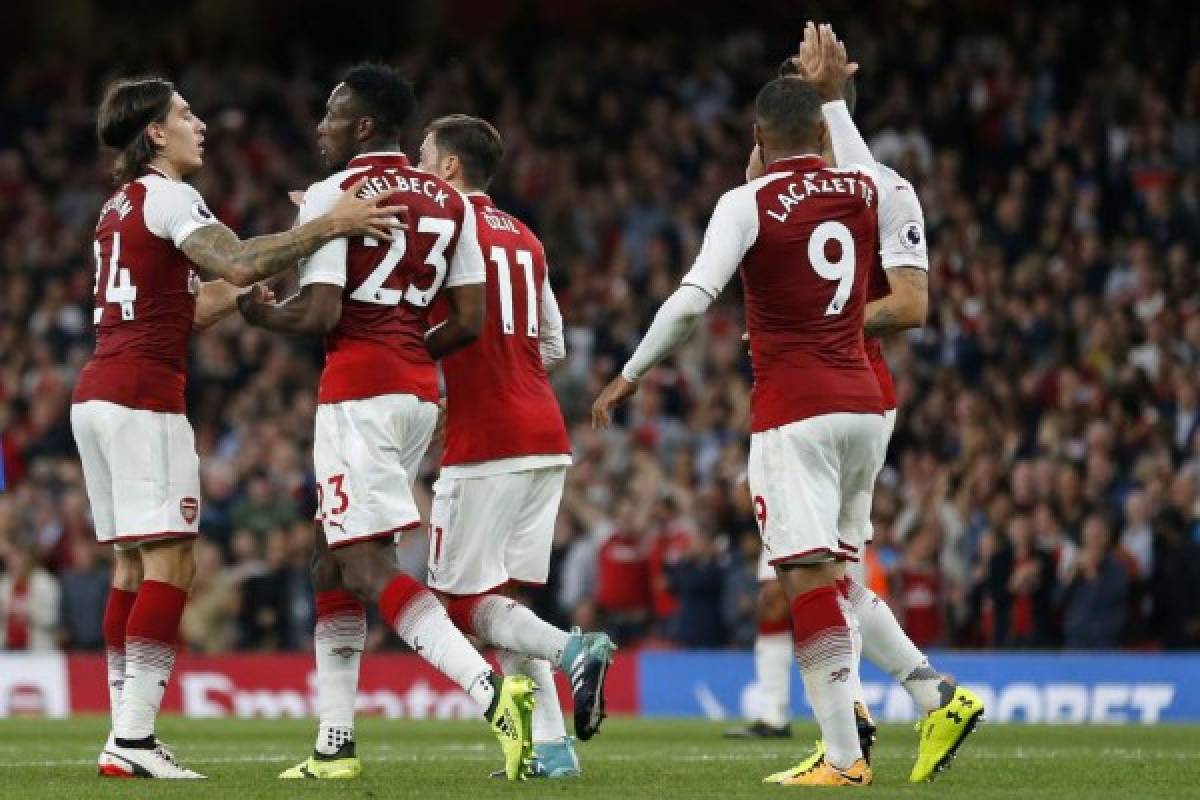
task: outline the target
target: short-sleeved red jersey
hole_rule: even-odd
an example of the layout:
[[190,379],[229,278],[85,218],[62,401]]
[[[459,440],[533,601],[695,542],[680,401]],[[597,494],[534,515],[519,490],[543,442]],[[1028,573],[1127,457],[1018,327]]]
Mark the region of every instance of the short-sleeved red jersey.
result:
[[216,221],[192,186],[153,171],[119,188],[102,207],[93,245],[97,268],[95,295],[96,350],[80,373],[72,401],[102,400],[135,409],[184,414],[188,340],[192,331],[199,280],[191,263],[179,248],[190,233]]
[[409,230],[395,230],[392,243],[367,237],[344,238],[328,243],[301,264],[300,284],[329,283],[344,287],[341,319],[326,338],[326,362],[318,390],[318,403],[334,403],[389,394],[411,394],[433,403],[439,397],[436,365],[424,347],[429,308],[443,288],[483,282],[483,267],[475,234],[475,219],[463,194],[437,177],[412,166],[403,153],[368,153],[353,158],[346,169],[314,185],[306,192],[299,219],[300,223],[326,212],[344,191],[365,175],[364,193],[396,192],[390,202],[408,206]]
[[544,368],[539,347],[541,313],[548,289],[548,271],[543,245],[522,221],[496,208],[486,194],[474,193],[468,197],[476,217],[476,230],[487,271],[485,324],[479,339],[441,361],[447,397],[446,445],[442,465],[452,466],[534,455],[560,455],[570,453],[570,445],[562,413]]

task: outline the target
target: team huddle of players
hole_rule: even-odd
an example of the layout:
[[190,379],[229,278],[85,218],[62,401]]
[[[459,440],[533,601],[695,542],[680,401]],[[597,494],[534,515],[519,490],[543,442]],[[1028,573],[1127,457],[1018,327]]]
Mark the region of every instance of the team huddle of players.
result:
[[[292,230],[242,241],[209,212],[201,196],[183,180],[202,166],[205,127],[169,82],[159,79],[119,81],[110,87],[97,114],[100,141],[117,151],[118,191],[103,205],[95,237],[97,346],[76,387],[71,416],[99,540],[114,544],[114,578],[104,617],[113,728],[97,762],[101,776],[197,779],[155,736],[155,722],[178,646],[179,623],[192,578],[200,502],[197,453],[183,401],[190,333],[239,310],[247,323],[287,334],[324,335],[327,356],[317,393],[313,454],[318,500],[313,571],[319,728],[313,753],[281,779],[357,778],[353,708],[370,604],[413,650],[476,699],[500,745],[507,779],[568,778],[582,772],[554,688],[555,668],[570,680],[576,738],[591,739],[604,719],[604,684],[615,648],[606,634],[559,630],[502,592],[508,584],[546,582],[555,520],[572,451],[547,371],[565,355],[562,325],[541,243],[521,221],[495,207],[485,192],[503,155],[502,138],[487,121],[459,114],[429,124],[415,167],[400,149],[417,109],[411,86],[388,66],[364,65],[351,69],[331,92],[316,137],[329,177],[308,187]],[[808,25],[800,51],[756,98],[755,144],[745,183],[717,203],[696,263],[663,306],[630,361],[594,403],[593,424],[603,427],[649,369],[682,342],[737,270],[741,269],[755,382],[748,480],[764,544],[764,578],[776,578],[788,598],[792,637],[782,669],[797,661],[823,737],[805,761],[766,780],[791,785],[870,784],[871,727],[857,679],[861,651],[901,679],[925,714],[914,780],[926,780],[948,765],[984,710],[977,697],[935,672],[882,604],[846,570],[870,539],[869,506],[897,405],[876,344],[870,361],[864,337],[913,324],[899,309],[906,280],[924,290],[927,261],[919,203],[907,182],[872,160],[842,98],[856,68],[830,29]],[[421,524],[411,487],[440,421],[446,439],[429,521],[428,585],[397,571],[391,551],[396,536]],[[298,270],[298,293],[278,302],[267,279],[292,267]],[[503,675],[493,670],[465,634],[494,647]]]

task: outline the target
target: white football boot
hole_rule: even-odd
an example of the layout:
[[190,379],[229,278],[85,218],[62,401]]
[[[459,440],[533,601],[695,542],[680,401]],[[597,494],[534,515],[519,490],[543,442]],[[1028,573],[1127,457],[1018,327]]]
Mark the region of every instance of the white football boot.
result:
[[172,780],[205,780],[206,776],[181,766],[167,747],[161,743],[157,743],[153,748],[131,748],[118,746],[111,733],[97,762],[98,774],[103,777],[130,778],[150,778]]

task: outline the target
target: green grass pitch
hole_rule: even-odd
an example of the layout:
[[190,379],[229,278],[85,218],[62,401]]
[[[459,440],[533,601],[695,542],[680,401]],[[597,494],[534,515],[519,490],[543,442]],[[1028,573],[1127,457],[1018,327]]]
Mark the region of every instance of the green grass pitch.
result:
[[[595,740],[577,747],[585,770],[582,779],[511,784],[486,777],[498,764],[498,749],[483,723],[361,719],[357,732],[366,773],[358,782],[278,782],[276,774],[305,755],[311,746],[314,722],[164,719],[160,733],[184,763],[208,774],[211,780],[198,784],[97,779],[93,761],[107,733],[107,718],[87,717],[66,721],[0,720],[0,798],[94,800],[101,798],[286,798],[326,796],[369,799],[391,797],[437,798],[548,797],[595,798],[724,798],[767,797],[815,791],[759,784],[764,775],[792,764],[817,733],[813,726],[800,726],[791,742],[743,742],[722,740],[720,724],[698,721],[610,719]],[[864,790],[874,797],[1036,798],[1176,798],[1200,796],[1200,726],[1119,727],[998,726],[984,723],[960,752],[957,762],[932,785],[912,786],[906,783],[916,735],[906,726],[882,726],[874,760],[875,786]]]

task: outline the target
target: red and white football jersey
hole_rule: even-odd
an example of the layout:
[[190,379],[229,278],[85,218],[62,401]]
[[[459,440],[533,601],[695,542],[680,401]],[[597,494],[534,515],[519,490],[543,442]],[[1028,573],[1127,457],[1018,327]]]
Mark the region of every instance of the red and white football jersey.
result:
[[439,398],[436,365],[424,347],[429,308],[443,288],[484,282],[484,269],[475,230],[476,222],[465,197],[442,179],[413,167],[403,153],[368,153],[353,158],[345,169],[307,189],[297,224],[327,212],[345,190],[365,174],[369,176],[362,193],[397,192],[389,202],[408,206],[409,230],[396,230],[391,243],[369,237],[341,238],[328,243],[301,264],[299,284],[326,283],[343,287],[343,305],[339,322],[326,338],[326,361],[318,392],[318,403],[334,403],[389,394],[411,394],[431,403]]
[[193,186],[153,171],[119,188],[102,207],[93,245],[97,268],[94,319],[97,336],[96,351],[81,371],[72,402],[102,400],[130,408],[184,414],[188,343],[193,324],[199,280],[191,263],[179,248],[193,231],[217,221]]
[[867,280],[878,257],[878,191],[871,167],[831,168],[818,156],[801,156],[773,161],[762,176],[723,195],[713,212],[699,256],[684,281],[716,297],[739,267],[742,276],[753,369],[752,431],[759,432],[813,416],[835,413],[882,413],[885,409],[878,382],[865,353],[863,325]]
[[446,445],[442,464],[448,467],[529,456],[556,455],[553,463],[569,463],[570,444],[562,414],[542,361],[539,344],[545,334],[561,336],[560,332],[542,330],[544,325],[562,326],[550,287],[543,245],[522,221],[496,208],[485,194],[473,193],[468,196],[476,216],[478,239],[487,270],[485,325],[477,341],[441,361],[447,397]]
[[[880,249],[878,259],[868,278],[867,302],[873,301],[889,295],[891,291],[885,272],[890,269],[900,267],[929,269],[923,214],[917,194],[909,182],[887,166],[876,163],[875,170],[879,194],[878,217]],[[876,374],[886,408],[892,409],[898,407],[892,376],[882,352],[881,343],[878,337],[866,337],[865,341],[867,356]]]

